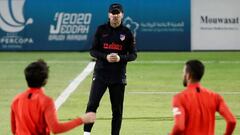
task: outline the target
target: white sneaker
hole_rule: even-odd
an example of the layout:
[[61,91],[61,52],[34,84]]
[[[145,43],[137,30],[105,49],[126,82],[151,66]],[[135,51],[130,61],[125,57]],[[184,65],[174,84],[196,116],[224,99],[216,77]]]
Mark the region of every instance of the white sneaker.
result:
[[84,132],[84,135],[90,135],[90,132]]

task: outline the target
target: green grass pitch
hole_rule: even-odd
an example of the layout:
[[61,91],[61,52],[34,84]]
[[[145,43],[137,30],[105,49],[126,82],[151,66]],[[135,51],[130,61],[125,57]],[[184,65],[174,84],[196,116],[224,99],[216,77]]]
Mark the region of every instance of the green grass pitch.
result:
[[[128,64],[127,71],[128,84],[126,88],[124,106],[124,113],[121,134],[124,135],[167,135],[172,128],[173,122],[171,108],[171,100],[175,92],[179,92],[184,88],[182,85],[182,73],[184,62],[190,59],[199,59],[203,61],[206,67],[206,71],[202,81],[202,85],[221,94],[237,118],[238,123],[240,118],[240,52],[139,52],[137,60]],[[50,77],[47,85],[45,88],[48,95],[56,99],[60,94],[85,67],[91,59],[88,52],[0,52],[0,135],[10,135],[10,105],[14,96],[27,88],[24,77],[23,71],[26,66],[31,62],[41,58],[47,61],[50,66]],[[76,117],[82,115],[85,111],[90,89],[92,75],[90,74],[80,85],[76,90],[61,107],[58,112],[59,120],[65,121]],[[109,95],[107,90],[100,104],[97,115],[97,120],[93,128],[92,135],[110,135],[111,113]],[[223,134],[225,127],[225,121],[216,113],[217,120],[216,121],[215,135],[219,135]],[[83,135],[82,126],[63,134],[70,135]],[[240,132],[239,122],[233,135],[238,135]]]

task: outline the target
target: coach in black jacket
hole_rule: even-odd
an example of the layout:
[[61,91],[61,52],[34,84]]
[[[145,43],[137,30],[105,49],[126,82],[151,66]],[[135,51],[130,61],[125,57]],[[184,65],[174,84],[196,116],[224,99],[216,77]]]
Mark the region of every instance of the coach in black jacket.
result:
[[[108,14],[109,18],[109,22],[98,27],[94,39],[93,45],[90,51],[91,56],[96,57],[96,63],[92,80],[91,90],[86,112],[96,112],[99,105],[99,103],[107,88],[109,89],[111,105],[112,109],[112,132],[111,130],[112,135],[119,135],[121,126],[123,108],[124,94],[126,82],[126,66],[128,61],[134,61],[137,57],[136,51],[135,42],[134,38],[130,30],[126,27],[122,25],[123,9],[121,5],[117,3],[110,5]],[[84,124],[84,135],[90,135],[93,124]]]

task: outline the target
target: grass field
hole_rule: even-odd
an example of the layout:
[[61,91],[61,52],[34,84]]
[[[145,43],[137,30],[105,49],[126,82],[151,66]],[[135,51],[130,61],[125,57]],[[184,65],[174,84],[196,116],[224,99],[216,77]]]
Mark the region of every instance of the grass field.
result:
[[[240,117],[240,52],[165,52],[139,52],[137,60],[128,64],[127,70],[128,84],[126,88],[124,107],[124,117],[121,132],[122,135],[166,135],[171,130],[173,123],[171,108],[171,100],[175,92],[179,92],[184,88],[182,85],[182,70],[185,61],[191,59],[200,59],[205,63],[206,69],[205,75],[201,83],[206,87],[222,94],[227,103],[239,121]],[[45,59],[50,66],[50,77],[47,85],[45,88],[47,94],[56,99],[60,94],[85,67],[91,58],[87,52],[10,52],[0,52],[0,135],[10,135],[10,107],[11,101],[16,94],[27,88],[24,77],[23,71],[27,64],[40,58]],[[66,121],[75,117],[84,114],[88,98],[91,81],[91,75],[80,84],[80,85],[64,104],[60,108],[58,114],[60,121]],[[93,128],[92,135],[110,135],[111,113],[108,91],[106,92],[101,102],[97,115],[97,120]],[[215,135],[222,135],[225,128],[225,122],[217,113],[216,128]],[[82,126],[63,134],[70,135],[83,135]],[[238,122],[234,135],[239,135],[240,131],[240,127]]]

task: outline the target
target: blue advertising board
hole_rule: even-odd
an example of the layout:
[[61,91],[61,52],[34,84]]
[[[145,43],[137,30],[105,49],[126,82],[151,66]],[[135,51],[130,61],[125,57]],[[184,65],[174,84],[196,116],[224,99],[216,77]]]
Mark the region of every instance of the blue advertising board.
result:
[[95,0],[91,1],[71,0],[43,0],[39,1],[31,0],[0,0],[0,50],[5,51],[76,51],[83,51],[88,50],[91,46],[94,34],[98,25],[108,22],[108,9],[109,5],[116,2],[122,4],[124,8],[124,16],[123,23],[132,30],[136,40],[138,50],[143,51],[190,51],[190,0],[148,0],[146,4],[146,0],[116,1],[111,0],[105,1],[101,1]]

